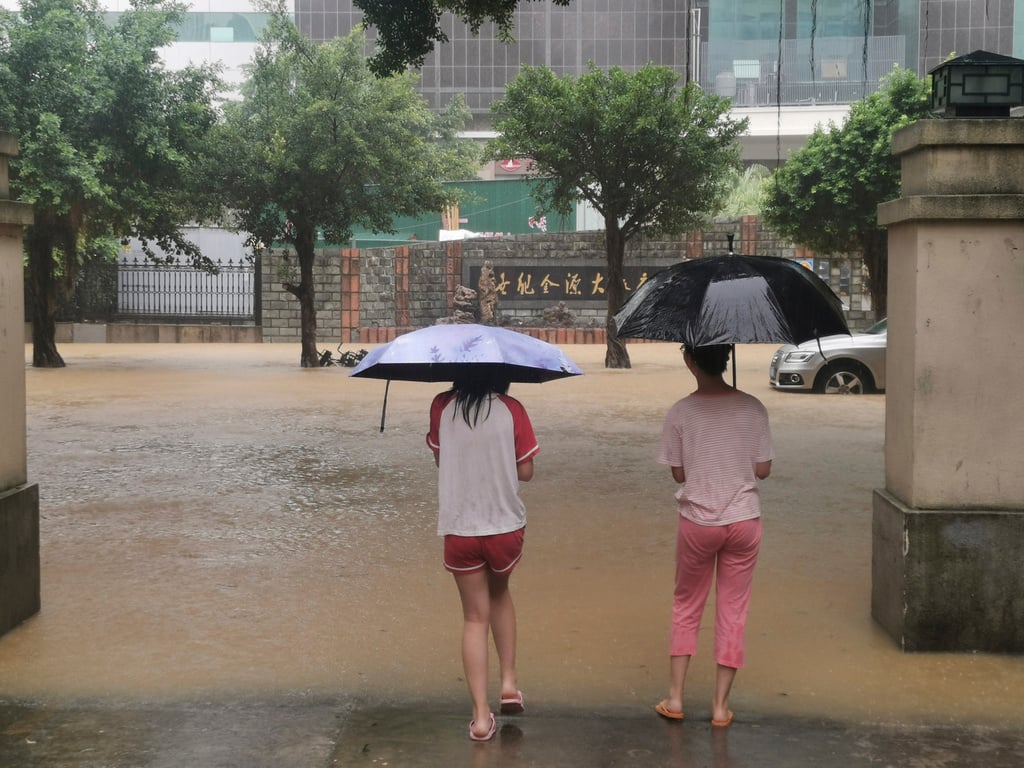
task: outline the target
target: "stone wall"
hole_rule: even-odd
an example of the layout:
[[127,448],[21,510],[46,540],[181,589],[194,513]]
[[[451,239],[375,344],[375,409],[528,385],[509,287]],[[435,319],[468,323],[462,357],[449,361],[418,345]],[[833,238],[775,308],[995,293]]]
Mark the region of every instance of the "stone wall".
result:
[[[261,277],[261,290],[262,342],[298,342],[301,336],[299,301],[283,287],[285,283],[298,283],[298,261],[294,254],[287,254],[281,249],[272,249],[263,254],[263,267]],[[343,251],[338,249],[319,249],[314,264],[314,281],[316,297],[318,336],[326,340],[340,338],[342,308],[340,288]]]
[[9,174],[9,158],[18,154],[17,140],[13,135],[0,131],[0,392],[0,422],[3,426],[3,437],[0,441],[0,636],[39,611],[41,602],[39,515],[38,487],[28,482],[26,430],[26,404],[23,284],[23,231],[34,222],[30,204],[10,200]]
[[[526,329],[546,327],[544,313],[563,302],[572,319],[568,341],[604,343],[604,327],[608,309],[602,281],[606,258],[603,231],[517,235],[502,238],[439,242],[417,242],[394,247],[367,249],[325,249],[317,253],[316,276],[318,335],[321,345],[386,342],[404,331],[433,324],[452,315],[454,293],[459,284],[476,290],[478,277],[485,260],[492,264],[499,287],[498,315],[502,323]],[[728,252],[728,235],[734,235],[733,252],[805,260],[843,299],[851,329],[862,329],[873,321],[859,260],[844,257],[817,258],[813,253],[785,241],[762,226],[757,217],[718,221],[705,229],[674,238],[642,239],[626,245],[627,291],[636,287],[649,273],[686,259]],[[299,341],[299,303],[280,285],[298,266],[279,251],[264,256],[262,329],[264,341]]]

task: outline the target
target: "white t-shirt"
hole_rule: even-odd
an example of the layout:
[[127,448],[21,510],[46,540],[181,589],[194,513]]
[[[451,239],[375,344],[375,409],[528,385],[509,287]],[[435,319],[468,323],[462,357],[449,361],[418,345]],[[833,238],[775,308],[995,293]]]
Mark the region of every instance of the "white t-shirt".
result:
[[665,465],[683,467],[686,479],[675,495],[679,514],[701,525],[725,525],[761,516],[760,503],[755,464],[773,460],[774,454],[767,411],[758,399],[744,392],[736,391],[725,394],[705,395],[693,393],[674,404],[666,415],[658,461]]
[[439,502],[438,535],[480,536],[511,532],[526,525],[526,508],[520,496],[517,464],[535,455],[540,450],[530,421],[521,403],[506,395],[491,395],[489,412],[487,403],[483,403],[476,426],[470,427],[455,407],[455,393],[447,391],[435,397],[430,410],[430,429],[426,438],[427,444],[439,453],[438,496]]

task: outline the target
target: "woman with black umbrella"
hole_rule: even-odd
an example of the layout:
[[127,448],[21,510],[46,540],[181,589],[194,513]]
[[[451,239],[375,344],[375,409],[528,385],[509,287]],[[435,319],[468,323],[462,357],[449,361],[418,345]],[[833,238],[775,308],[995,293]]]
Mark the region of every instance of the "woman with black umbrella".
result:
[[696,651],[698,630],[713,579],[716,583],[715,653],[717,670],[711,720],[713,726],[726,727],[733,721],[728,699],[737,670],[743,666],[745,625],[761,536],[759,481],[769,476],[774,455],[767,411],[758,399],[727,384],[724,379],[730,346],[684,347],[684,361],[697,382],[697,390],[673,405],[665,419],[658,462],[669,465],[675,482],[682,484],[676,494],[678,521],[675,586],[670,645],[670,681],[668,697],[655,706],[658,714],[670,720],[682,720],[684,685],[690,659]]

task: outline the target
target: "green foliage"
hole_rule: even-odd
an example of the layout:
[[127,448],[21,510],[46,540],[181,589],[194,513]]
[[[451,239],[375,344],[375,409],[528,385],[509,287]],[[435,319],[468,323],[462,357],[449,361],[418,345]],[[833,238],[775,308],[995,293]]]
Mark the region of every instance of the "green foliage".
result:
[[[699,225],[722,204],[728,189],[728,173],[739,165],[739,136],[747,129],[747,121],[730,118],[728,100],[702,91],[692,83],[678,88],[678,77],[670,68],[649,65],[632,74],[616,67],[604,72],[592,66],[584,75],[558,77],[548,69],[528,67],[506,89],[506,97],[492,105],[498,137],[488,143],[486,153],[491,159],[527,158],[533,163],[530,175],[538,181],[534,194],[540,210],[567,215],[584,199],[604,218],[608,251],[609,317],[621,304],[625,293],[621,281],[625,241],[641,234],[679,234]],[[607,366],[628,367],[628,356],[609,321]]]
[[844,124],[815,129],[804,148],[791,154],[785,166],[777,171],[767,187],[763,213],[766,223],[782,235],[823,254],[857,252],[862,254],[868,269],[876,314],[884,313],[887,266],[887,239],[885,230],[877,225],[877,206],[900,195],[900,162],[891,155],[892,136],[895,131],[918,120],[930,117],[930,84],[910,70],[896,68],[884,81],[881,89],[851,106],[850,114]]
[[717,209],[726,194],[728,173],[740,163],[738,138],[746,129],[748,121],[731,119],[728,100],[703,92],[691,83],[677,89],[678,76],[667,67],[649,65],[632,74],[616,67],[604,72],[593,67],[581,77],[557,76],[546,68],[528,67],[507,87],[506,96],[491,106],[499,136],[488,144],[486,154],[495,159],[514,157],[530,158],[534,165],[531,175],[539,181],[535,194],[540,208],[568,215],[579,200],[586,200],[604,217],[607,226],[620,229],[626,239],[641,233],[682,233],[703,222],[708,212]]
[[205,212],[182,188],[197,172],[195,156],[216,116],[210,102],[218,83],[211,68],[193,68],[169,73],[160,62],[157,50],[173,40],[173,25],[181,14],[176,6],[155,0],[139,0],[114,29],[106,26],[94,0],[26,0],[20,14],[0,14],[0,123],[19,137],[20,155],[12,162],[11,184],[20,199],[59,217],[71,217],[74,232],[88,237],[137,236],[199,261],[203,255],[178,233],[180,223],[201,218]]
[[729,190],[725,200],[718,212],[720,216],[735,217],[747,215],[760,215],[763,204],[766,184],[771,177],[771,172],[766,166],[755,164],[741,170],[733,169],[729,175]]
[[351,238],[354,225],[376,232],[392,232],[393,217],[438,211],[458,193],[440,182],[470,178],[474,171],[471,144],[455,137],[469,115],[460,99],[455,100],[444,113],[434,115],[416,92],[411,75],[374,79],[362,54],[363,37],[359,32],[325,44],[309,43],[282,17],[283,27],[274,27],[275,39],[264,41],[257,53],[241,102],[225,105],[225,120],[216,135],[220,187],[236,217],[236,228],[267,244],[284,241],[299,247],[304,237],[345,245]]
[[[436,43],[445,43],[449,39],[440,26],[441,14],[449,12],[468,25],[475,35],[485,21],[493,21],[497,26],[497,39],[507,42],[512,42],[513,15],[521,0],[355,0],[355,5],[363,11],[365,24],[378,30],[379,49],[370,62],[371,69],[379,75],[384,76],[400,72],[410,66],[419,68]],[[572,0],[552,0],[554,5],[568,6]]]
[[302,38],[281,3],[270,7],[274,15],[257,50],[240,101],[224,105],[224,123],[216,130],[213,148],[219,170],[214,183],[235,217],[233,228],[250,233],[253,246],[287,242],[293,246],[299,260],[299,283],[286,285],[302,305],[303,364],[315,364],[315,315],[313,311],[312,263],[317,240],[347,245],[356,227],[376,233],[393,231],[394,217],[436,212],[457,198],[459,191],[441,182],[472,178],[477,167],[471,142],[456,137],[469,116],[463,102],[457,98],[444,113],[434,114],[416,91],[412,74],[375,78],[363,57],[364,38],[360,31],[321,45]]
[[63,366],[53,341],[54,279],[73,276],[80,250],[100,238],[138,237],[152,257],[151,243],[197,262],[205,261],[198,248],[180,233],[180,224],[205,217],[207,200],[190,192],[190,182],[199,176],[198,151],[216,117],[210,101],[218,85],[214,71],[205,67],[166,72],[157,51],[173,39],[173,24],[180,18],[180,7],[157,0],[136,0],[114,28],[106,26],[95,0],[24,0],[20,13],[0,12],[0,125],[18,136],[20,155],[12,159],[10,170],[12,193],[33,206],[35,223],[26,231],[30,293],[33,297],[34,363],[45,366]]

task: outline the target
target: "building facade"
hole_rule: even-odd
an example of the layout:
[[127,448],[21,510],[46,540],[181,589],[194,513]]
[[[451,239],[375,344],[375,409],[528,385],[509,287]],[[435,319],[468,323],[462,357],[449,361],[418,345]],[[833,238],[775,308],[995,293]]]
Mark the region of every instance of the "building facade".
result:
[[[524,66],[546,66],[558,74],[579,75],[592,63],[601,69],[616,66],[633,71],[648,63],[667,66],[704,89],[732,99],[739,115],[750,118],[750,135],[744,139],[744,161],[776,166],[818,125],[843,119],[850,104],[878,89],[881,78],[895,66],[912,69],[923,75],[950,55],[981,49],[1018,57],[1024,55],[1024,0],[673,0],[576,0],[565,8],[544,0],[523,1],[516,12],[511,45],[497,40],[494,24],[485,24],[477,35],[448,14],[441,21],[449,42],[437,45],[420,70],[420,91],[434,108],[440,108],[456,94],[463,94],[475,118],[475,128],[485,135],[489,127],[489,108]],[[350,32],[363,18],[352,0],[295,0],[295,19],[300,30],[312,40],[325,40]]]
[[[514,16],[513,43],[497,41],[495,25],[485,23],[477,35],[447,13],[441,22],[450,42],[437,45],[420,69],[419,91],[437,109],[461,93],[474,116],[473,128],[484,138],[490,130],[490,106],[525,66],[547,66],[557,74],[580,75],[590,65],[635,70],[648,63],[667,66],[704,89],[731,98],[738,116],[750,118],[750,133],[743,141],[745,162],[776,166],[792,150],[800,147],[816,125],[842,121],[851,103],[878,89],[880,79],[896,65],[924,75],[949,56],[979,49],[1024,59],[1024,0],[623,0],[575,0],[567,7],[556,6],[548,0],[522,0]],[[250,0],[195,0],[188,5],[176,43],[168,47],[164,58],[171,68],[202,61],[221,61],[225,78],[231,85],[241,82],[267,18]],[[353,0],[287,0],[299,29],[312,40],[323,41],[350,33],[363,19]],[[101,5],[112,19],[129,8],[129,0],[102,0]],[[17,0],[0,0],[0,7],[17,8]]]

